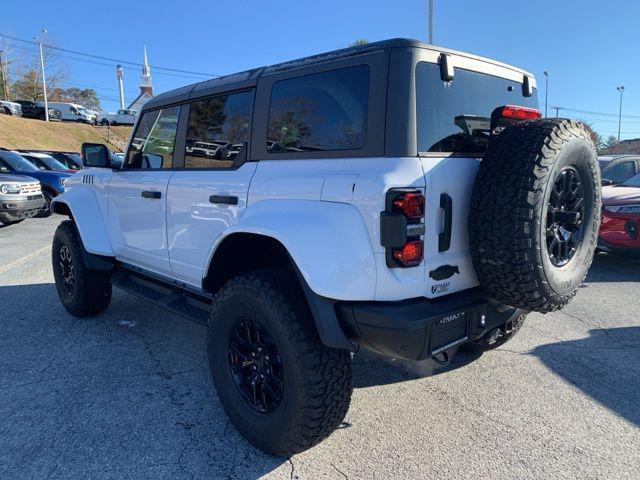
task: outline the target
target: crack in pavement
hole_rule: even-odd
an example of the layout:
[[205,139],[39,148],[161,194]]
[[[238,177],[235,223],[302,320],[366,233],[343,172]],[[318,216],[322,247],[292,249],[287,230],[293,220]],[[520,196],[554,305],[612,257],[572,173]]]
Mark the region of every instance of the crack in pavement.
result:
[[344,478],[348,480],[348,476],[334,465],[335,464],[331,464],[332,467]]

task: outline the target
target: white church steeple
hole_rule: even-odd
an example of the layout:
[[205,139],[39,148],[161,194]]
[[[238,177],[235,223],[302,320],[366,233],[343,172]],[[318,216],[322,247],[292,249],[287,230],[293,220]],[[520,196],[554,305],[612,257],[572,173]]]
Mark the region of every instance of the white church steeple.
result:
[[153,95],[152,89],[151,74],[147,56],[146,45],[143,48],[143,57],[144,55],[143,62],[142,73],[140,79],[140,87],[141,93],[148,93]]

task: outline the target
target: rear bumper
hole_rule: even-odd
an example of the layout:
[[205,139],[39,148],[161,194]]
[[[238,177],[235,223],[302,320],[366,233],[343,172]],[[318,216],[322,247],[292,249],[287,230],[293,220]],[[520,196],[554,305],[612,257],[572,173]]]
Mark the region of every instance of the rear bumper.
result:
[[349,339],[364,348],[397,358],[420,360],[431,357],[449,348],[478,339],[495,328],[503,325],[516,315],[525,312],[514,308],[492,304],[484,296],[481,289],[477,288],[435,299],[416,299],[399,302],[343,302],[336,304],[336,312],[342,328]]
[[4,198],[0,200],[0,222],[14,221],[32,217],[37,214],[40,209],[44,206],[45,201],[42,195],[38,198],[29,200],[25,199],[14,199],[8,200]]

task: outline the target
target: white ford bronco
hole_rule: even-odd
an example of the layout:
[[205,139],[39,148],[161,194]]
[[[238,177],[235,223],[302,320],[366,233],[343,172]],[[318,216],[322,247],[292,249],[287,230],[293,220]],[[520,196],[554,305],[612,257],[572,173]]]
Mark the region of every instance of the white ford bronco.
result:
[[[74,316],[96,315],[108,307],[113,285],[208,326],[207,343],[210,369],[221,403],[234,425],[248,440],[270,454],[286,456],[307,449],[329,435],[344,420],[352,392],[351,353],[362,347],[392,357],[445,363],[459,346],[488,349],[504,343],[519,329],[528,311],[549,312],[567,305],[588,272],[596,245],[600,208],[600,177],[594,145],[583,125],[568,119],[540,119],[534,78],[528,72],[494,61],[409,40],[396,39],[332,52],[205,81],[159,95],[143,106],[122,165],[113,167],[105,145],[83,144],[84,169],[67,182],[65,193],[52,200],[52,211],[70,217],[60,225],[53,239],[53,273],[62,304]],[[221,143],[234,146],[235,155],[199,155],[189,146]]]

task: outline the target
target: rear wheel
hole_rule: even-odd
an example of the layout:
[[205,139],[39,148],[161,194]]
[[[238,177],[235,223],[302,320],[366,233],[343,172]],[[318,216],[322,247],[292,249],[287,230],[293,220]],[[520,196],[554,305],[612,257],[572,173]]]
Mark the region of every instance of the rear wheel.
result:
[[600,218],[601,192],[597,155],[589,134],[581,123],[565,119],[545,119],[518,123],[508,127],[493,139],[476,177],[472,196],[469,223],[470,240],[473,263],[480,282],[496,300],[511,306],[543,313],[559,309],[569,302],[586,276],[595,251]]
[[77,317],[81,317],[98,314],[107,308],[111,300],[112,288],[110,280],[110,272],[91,270],[85,267],[82,257],[82,252],[79,239],[72,221],[68,219],[59,225],[54,235],[52,249],[52,266],[57,291],[62,304],[68,312]]
[[213,380],[222,404],[231,421],[244,437],[267,453],[278,456],[289,456],[312,447],[333,432],[344,418],[349,406],[352,389],[351,359],[348,351],[328,348],[321,343],[308,307],[294,275],[288,272],[268,270],[245,274],[231,280],[218,292],[213,303],[208,332],[208,355]]

